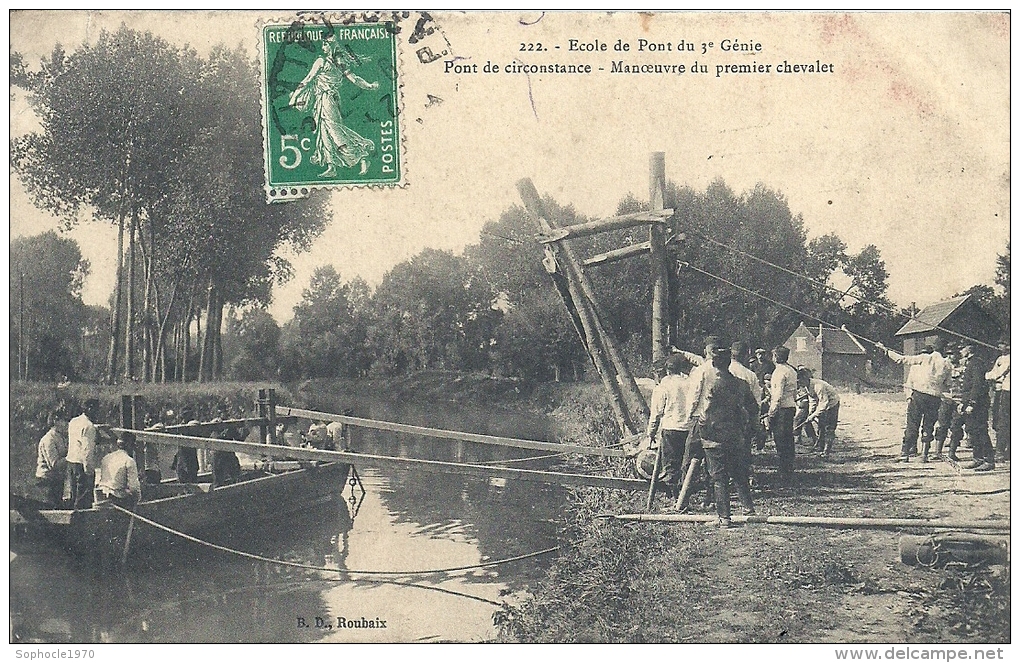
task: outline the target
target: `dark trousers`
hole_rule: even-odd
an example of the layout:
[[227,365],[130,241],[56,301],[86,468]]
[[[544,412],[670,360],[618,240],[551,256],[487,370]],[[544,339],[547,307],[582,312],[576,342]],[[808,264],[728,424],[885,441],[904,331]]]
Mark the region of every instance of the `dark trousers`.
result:
[[793,424],[795,413],[795,407],[777,409],[775,414],[770,417],[770,427],[776,447],[779,461],[779,470],[781,475],[788,476],[792,474],[794,466],[795,449],[794,444]]
[[67,474],[70,490],[71,507],[76,510],[89,508],[92,504],[93,499],[94,479],[95,475],[91,472],[86,472],[82,463],[68,463],[67,468]]
[[834,442],[836,429],[838,422],[839,406],[841,404],[837,403],[818,414],[817,420],[818,432],[818,441],[816,446],[816,450],[826,453],[831,452]]
[[749,485],[749,475],[750,465],[749,450],[741,443],[723,443],[705,447],[704,452],[706,456],[709,473],[714,487],[717,516],[721,519],[727,520],[731,517],[730,500],[730,481],[733,481],[742,505],[747,510],[753,510],[753,505]]
[[47,504],[58,508],[62,505],[65,482],[67,478],[67,472],[65,468],[63,471],[49,471],[45,477],[40,478],[36,478],[36,485],[45,492]]
[[971,413],[963,415],[963,429],[971,441],[974,461],[980,460],[995,465],[995,451],[992,446],[989,434],[988,423],[988,406],[985,404],[976,406]]
[[213,451],[213,481],[214,485],[218,486],[236,482],[240,476],[240,466],[238,458],[234,452],[224,451]]
[[196,482],[199,468],[197,450],[193,448],[181,447],[178,451],[173,465],[179,482],[184,483],[192,483]]
[[685,475],[691,463],[695,459],[702,461],[701,474],[702,482],[705,489],[704,503],[706,506],[712,503],[712,486],[710,477],[708,471],[706,459],[706,454],[702,444],[699,427],[696,424],[687,437],[686,441],[684,457],[682,468],[682,474]]
[[1010,390],[1003,390],[999,392],[998,404],[995,421],[996,443],[996,453],[1003,460],[1009,460],[1010,456]]
[[675,488],[683,479],[684,461],[688,431],[672,430],[662,430],[661,434],[663,477],[662,481],[668,485]]
[[941,401],[940,397],[916,391],[912,391],[908,401],[905,430],[901,450],[901,456],[906,457],[917,455],[918,451],[917,447],[918,435],[920,434],[922,445],[927,448],[934,436],[933,431],[935,423],[938,418]]

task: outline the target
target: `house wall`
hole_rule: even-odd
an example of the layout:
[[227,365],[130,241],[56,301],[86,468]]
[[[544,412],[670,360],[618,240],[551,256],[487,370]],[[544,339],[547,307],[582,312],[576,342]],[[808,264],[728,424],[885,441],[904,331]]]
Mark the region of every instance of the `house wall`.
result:
[[808,329],[802,325],[793,334],[784,344],[790,351],[789,365],[796,367],[802,365],[812,370],[815,376],[819,375],[822,369],[822,357],[820,345]]
[[865,375],[866,356],[860,355],[826,354],[822,359],[821,379],[831,383],[850,386],[856,386],[861,383]]

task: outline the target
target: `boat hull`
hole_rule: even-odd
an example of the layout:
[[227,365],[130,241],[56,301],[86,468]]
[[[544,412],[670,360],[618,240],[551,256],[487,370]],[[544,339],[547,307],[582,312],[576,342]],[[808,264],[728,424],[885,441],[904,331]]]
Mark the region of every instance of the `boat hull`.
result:
[[[200,484],[187,492],[156,499],[146,498],[136,506],[135,513],[175,531],[204,540],[208,538],[229,546],[231,532],[250,536],[260,524],[279,520],[295,513],[314,509],[336,499],[342,493],[350,466],[342,463],[327,463],[301,469],[262,476],[211,489]],[[109,506],[77,511],[42,511],[49,534],[56,534],[65,546],[74,553],[113,559],[122,556],[130,533],[130,549],[132,557],[146,550],[172,551],[196,545],[194,542],[136,519],[130,527],[131,516]],[[161,488],[169,488],[176,484],[166,483]]]

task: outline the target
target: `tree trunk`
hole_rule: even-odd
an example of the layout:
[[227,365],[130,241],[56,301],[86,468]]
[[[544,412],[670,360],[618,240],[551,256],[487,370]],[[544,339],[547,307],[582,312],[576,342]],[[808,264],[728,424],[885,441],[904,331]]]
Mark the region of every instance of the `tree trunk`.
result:
[[199,364],[199,382],[205,382],[210,380],[212,376],[212,343],[211,335],[214,323],[213,308],[215,297],[215,291],[211,275],[208,282],[206,305],[206,328],[205,332],[201,337],[201,344]]
[[221,380],[223,375],[223,360],[222,337],[222,315],[224,306],[222,294],[217,294],[217,303],[215,311],[216,317],[216,324],[214,337],[215,339],[214,376],[215,380]]
[[143,331],[143,381],[150,382],[155,382],[154,365],[154,342],[152,330],[150,311],[150,296],[154,283],[152,271],[154,252],[154,232],[151,217],[147,224],[149,238],[148,249],[142,232],[139,233],[140,246],[142,251],[144,276],[144,288],[142,317]]
[[137,219],[137,211],[133,207],[128,236],[128,254],[127,261],[128,265],[126,310],[125,323],[125,368],[124,375],[126,383],[134,379],[134,313],[135,265],[135,250]]
[[[157,331],[155,356],[160,372],[160,377],[162,382],[166,382],[165,336],[167,324],[171,316],[180,280],[174,282],[169,301],[166,308],[166,315],[160,316],[159,294],[158,287],[155,289],[156,309],[157,317],[161,320]],[[153,382],[157,381],[154,373],[153,378]]]
[[123,208],[118,223],[118,254],[114,300],[111,315],[111,333],[110,346],[107,360],[106,383],[113,385],[116,381],[121,313],[123,270],[124,218]]

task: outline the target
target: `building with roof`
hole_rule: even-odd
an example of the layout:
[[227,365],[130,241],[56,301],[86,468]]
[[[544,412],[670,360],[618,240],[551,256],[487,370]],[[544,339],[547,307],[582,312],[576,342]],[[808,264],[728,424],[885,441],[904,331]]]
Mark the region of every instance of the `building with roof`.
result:
[[864,379],[866,372],[867,354],[864,347],[850,334],[842,329],[820,326],[812,328],[802,322],[784,344],[790,351],[789,363],[794,366],[804,366],[812,370],[815,377],[837,384],[858,384]]
[[926,345],[939,339],[946,343],[958,346],[969,342],[957,334],[987,343],[994,343],[1001,332],[999,326],[991,316],[982,309],[973,296],[968,294],[933,304],[924,309],[900,328],[894,336],[903,341],[903,354],[910,355],[919,354]]

